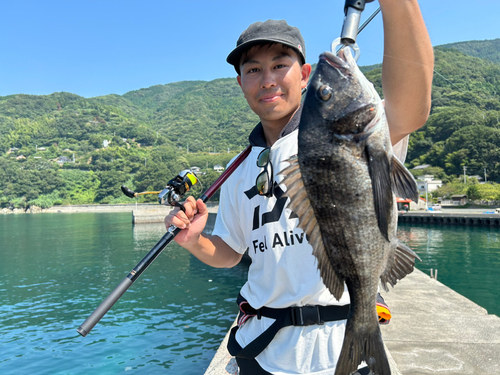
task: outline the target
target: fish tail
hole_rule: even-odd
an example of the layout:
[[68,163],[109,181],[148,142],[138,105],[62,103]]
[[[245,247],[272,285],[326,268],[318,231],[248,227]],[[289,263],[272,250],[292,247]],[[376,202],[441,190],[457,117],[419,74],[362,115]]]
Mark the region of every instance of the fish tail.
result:
[[348,375],[357,370],[359,365],[364,360],[375,375],[390,375],[391,372],[378,324],[369,331],[357,328],[352,319],[349,319],[346,326],[345,336],[341,353],[335,371],[335,375]]

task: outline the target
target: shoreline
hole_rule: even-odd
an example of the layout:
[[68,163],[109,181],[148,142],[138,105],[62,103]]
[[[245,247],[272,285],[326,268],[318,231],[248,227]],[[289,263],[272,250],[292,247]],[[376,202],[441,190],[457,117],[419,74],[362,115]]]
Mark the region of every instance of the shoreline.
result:
[[[50,213],[104,213],[144,211],[144,212],[153,211],[167,215],[173,207],[169,206],[163,206],[156,203],[136,203],[134,204],[95,204],[73,205],[57,205],[46,209],[36,206],[31,206],[25,209],[21,208],[16,208],[12,209],[6,208],[0,209],[0,214],[6,215]],[[209,212],[217,212],[218,202],[208,202],[207,205]]]

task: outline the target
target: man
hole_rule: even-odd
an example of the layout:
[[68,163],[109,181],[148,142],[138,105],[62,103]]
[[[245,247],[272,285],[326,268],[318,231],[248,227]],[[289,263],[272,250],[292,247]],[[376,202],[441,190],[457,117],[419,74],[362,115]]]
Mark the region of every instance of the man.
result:
[[[276,175],[284,165],[280,162],[297,153],[297,129],[300,117],[301,90],[306,87],[312,68],[305,61],[305,45],[298,29],[288,26],[285,21],[269,21],[253,24],[243,33],[227,59],[235,68],[238,74],[237,80],[251,109],[259,116],[260,122],[250,134],[251,153],[222,187],[219,211],[213,236],[202,234],[208,215],[205,204],[190,197],[185,203],[186,212],[175,210],[165,218],[167,227],[172,224],[183,229],[174,240],[206,264],[216,267],[232,267],[238,263],[247,248],[252,259],[247,282],[242,288],[238,301],[240,307],[239,328],[233,330],[229,349],[236,358],[242,375],[275,374],[309,374],[320,375],[333,374],[342,345],[349,295],[345,293],[339,302],[330,293],[323,284],[303,231],[297,227],[298,220],[286,206],[287,200],[279,183],[281,177]],[[393,144],[403,141],[395,149],[396,154],[405,153],[408,134],[422,126],[429,115],[433,64],[433,51],[416,0],[380,0],[384,19],[385,41],[385,52],[383,64],[383,85],[386,112]],[[309,311],[305,306],[318,308],[325,323],[320,325],[282,317]],[[359,373],[369,373],[365,367]]]

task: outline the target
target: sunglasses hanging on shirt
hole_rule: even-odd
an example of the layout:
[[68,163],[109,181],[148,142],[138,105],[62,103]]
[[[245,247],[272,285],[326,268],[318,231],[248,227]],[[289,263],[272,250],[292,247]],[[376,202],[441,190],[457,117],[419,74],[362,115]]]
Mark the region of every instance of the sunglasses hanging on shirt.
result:
[[[273,178],[273,169],[272,164],[270,160],[270,146],[261,151],[257,159],[257,166],[265,169],[256,177],[256,185],[259,195],[269,197],[273,196],[273,187],[274,183]],[[268,172],[270,168],[270,173]]]

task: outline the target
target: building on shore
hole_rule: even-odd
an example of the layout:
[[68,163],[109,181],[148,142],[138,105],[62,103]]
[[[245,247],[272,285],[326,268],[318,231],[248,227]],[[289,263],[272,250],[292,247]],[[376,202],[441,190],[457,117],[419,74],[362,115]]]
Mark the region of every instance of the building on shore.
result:
[[417,186],[418,190],[421,194],[425,194],[426,190],[429,193],[436,190],[443,185],[442,181],[440,180],[434,180],[434,176],[432,175],[425,175],[417,178]]

